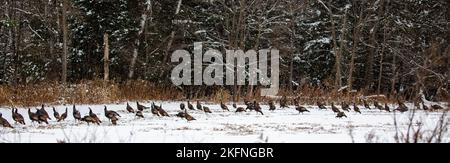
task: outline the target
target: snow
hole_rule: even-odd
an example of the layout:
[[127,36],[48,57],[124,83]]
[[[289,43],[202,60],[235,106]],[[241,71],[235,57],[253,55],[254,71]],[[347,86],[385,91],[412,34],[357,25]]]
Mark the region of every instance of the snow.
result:
[[196,31],[195,34],[207,33],[206,32],[206,30],[198,30],[200,31]]
[[341,92],[347,89],[348,89],[348,85],[346,86],[344,86],[339,89],[338,88],[338,92]]
[[351,8],[353,6],[350,4],[346,4],[345,6],[345,10],[346,8],[347,10]]
[[[125,113],[125,103],[107,105],[109,110],[118,111],[121,116],[117,126],[112,126],[104,116],[103,111],[103,105],[89,105],[103,122],[100,126],[75,123],[72,116],[72,108],[68,106],[69,115],[65,122],[58,123],[52,118],[49,125],[41,124],[32,124],[28,118],[27,110],[19,108],[19,112],[26,118],[26,125],[13,124],[10,110],[2,107],[0,111],[7,120],[16,128],[14,129],[0,128],[0,142],[18,142],[22,143],[35,142],[41,143],[46,142],[54,143],[59,141],[70,142],[86,142],[107,143],[111,142],[128,143],[146,142],[171,143],[261,143],[266,142],[273,143],[300,142],[317,143],[330,142],[334,143],[341,142],[367,142],[369,137],[371,142],[395,142],[394,114],[377,110],[362,110],[362,114],[347,111],[348,118],[338,119],[331,110],[320,110],[313,106],[307,106],[311,113],[299,114],[295,109],[279,109],[273,112],[268,111],[268,106],[262,105],[264,115],[254,112],[241,113],[227,112],[222,111],[219,105],[210,103],[205,105],[212,109],[213,114],[206,114],[200,111],[189,111],[189,113],[198,120],[189,122],[183,119],[174,116],[179,110],[179,102],[162,102],[162,106],[172,117],[155,117],[148,111],[144,112],[145,119],[137,119],[133,114]],[[432,113],[417,111],[418,119],[425,120],[423,130],[432,129],[442,113],[434,112]],[[397,113],[400,129],[406,129],[409,113]],[[88,105],[76,106],[83,116],[88,114]],[[64,112],[65,106],[55,106],[60,113]],[[52,109],[48,106],[46,109],[50,116],[53,117]],[[446,135],[444,139],[448,142],[450,136]],[[352,129],[353,141],[350,135]],[[412,109],[412,104],[407,105]],[[131,104],[135,109],[135,103]],[[144,104],[150,106],[149,102]]]
[[317,40],[312,40],[306,43],[306,47],[303,49],[306,50],[311,49],[309,48],[317,43],[324,44],[329,44],[331,42],[331,38],[330,38],[324,37],[326,38],[321,38]]
[[301,23],[306,26],[311,26],[315,27],[319,26],[322,22],[320,21],[316,21],[318,22],[308,23]]

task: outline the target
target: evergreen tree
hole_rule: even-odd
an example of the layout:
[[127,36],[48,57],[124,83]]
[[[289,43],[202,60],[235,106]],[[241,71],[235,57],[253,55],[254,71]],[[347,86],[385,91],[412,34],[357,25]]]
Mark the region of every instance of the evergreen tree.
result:
[[72,18],[73,21],[70,25],[72,32],[73,55],[71,55],[70,60],[72,64],[70,69],[73,79],[94,79],[101,78],[103,50],[103,34],[108,33],[110,37],[110,48],[111,72],[113,77],[123,77],[127,69],[128,62],[124,62],[129,57],[125,55],[121,56],[121,54],[126,54],[130,52],[125,48],[132,46],[131,36],[136,32],[138,27],[136,21],[130,15],[129,1],[125,0],[117,0],[113,1],[109,0],[74,0],[74,4],[80,12]]

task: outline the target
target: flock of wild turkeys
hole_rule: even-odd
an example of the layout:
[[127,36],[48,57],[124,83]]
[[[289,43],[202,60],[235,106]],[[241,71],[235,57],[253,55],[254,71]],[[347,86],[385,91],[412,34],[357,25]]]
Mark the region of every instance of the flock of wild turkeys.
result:
[[[162,107],[162,105],[158,106],[154,103],[149,107],[142,105],[138,102],[136,102],[136,111],[128,102],[125,110],[129,113],[135,114],[136,117],[140,118],[144,118],[143,112],[146,110],[150,110],[153,115],[158,116],[170,116]],[[211,109],[207,106],[203,106],[198,100],[195,108],[188,100],[186,109],[186,103],[181,103],[180,106],[181,111],[175,116],[191,121],[196,120],[193,116],[188,113],[188,110],[199,110],[208,113],[212,113]],[[74,104],[72,115],[75,121],[85,122],[88,124],[95,124],[100,125],[102,122],[98,116],[89,107],[89,114],[82,117]],[[28,109],[28,116],[32,123],[36,122],[40,124],[43,123],[48,124],[48,120],[52,120],[45,108],[43,104],[40,110],[38,108],[36,112],[32,112],[31,109]],[[239,107],[235,104],[232,105],[236,113],[241,112],[254,111],[263,115],[262,109],[259,103],[255,101],[253,102],[245,101],[246,108]],[[336,114],[336,118],[348,117],[344,112],[350,112],[352,109],[349,103],[342,101],[340,110],[334,103],[331,103],[331,110]],[[121,116],[117,112],[110,110],[109,111],[105,105],[104,110],[104,115],[113,125],[117,125],[117,122]],[[436,105],[426,106],[422,101],[421,107],[419,103],[415,103],[416,108],[422,109],[426,111],[431,111],[444,110],[443,106]],[[25,125],[24,117],[19,113],[17,108],[12,108],[12,119],[19,124]],[[58,122],[64,121],[68,116],[68,109],[66,108],[64,113],[59,114],[53,106],[53,116],[56,120]],[[391,112],[391,108],[387,104],[381,105],[376,101],[373,101],[374,108],[383,111]],[[306,107],[299,105],[298,101],[294,99],[293,104],[299,113],[310,112]],[[406,112],[410,109],[402,102],[398,100],[398,107],[392,111]],[[13,128],[13,126],[0,114],[0,126],[8,128]],[[287,99],[284,96],[280,101],[280,108],[289,108]],[[276,110],[275,102],[269,100],[268,104],[270,112]],[[321,102],[316,102],[319,109],[327,110],[327,105]],[[353,111],[361,114],[360,108],[354,103],[352,103]],[[223,111],[230,111],[227,106],[222,102],[219,104]],[[364,107],[367,109],[372,109],[368,101],[363,100]]]

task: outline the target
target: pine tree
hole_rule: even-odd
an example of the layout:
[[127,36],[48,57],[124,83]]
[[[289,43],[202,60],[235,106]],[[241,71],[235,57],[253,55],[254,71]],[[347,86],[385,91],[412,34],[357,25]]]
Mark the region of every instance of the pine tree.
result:
[[70,59],[72,64],[71,69],[72,74],[75,79],[94,79],[102,77],[101,71],[103,67],[102,61],[103,53],[103,34],[108,32],[110,41],[110,48],[111,72],[115,72],[111,74],[111,76],[122,77],[127,74],[119,72],[127,72],[127,67],[123,65],[127,65],[130,63],[125,60],[130,57],[124,55],[122,56],[119,54],[129,54],[129,50],[124,48],[129,47],[132,34],[136,32],[138,28],[136,21],[130,16],[129,2],[126,0],[118,0],[114,1],[106,0],[75,0],[74,4],[79,10],[78,14],[72,18],[73,22],[71,24],[72,34],[73,54]]

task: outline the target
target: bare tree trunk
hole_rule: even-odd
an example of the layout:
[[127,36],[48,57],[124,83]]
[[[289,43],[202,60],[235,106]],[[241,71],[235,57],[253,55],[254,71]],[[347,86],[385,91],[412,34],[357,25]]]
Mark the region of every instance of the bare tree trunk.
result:
[[[422,94],[421,93],[423,94],[424,83],[424,79],[427,74],[422,68],[419,68],[416,72],[416,76],[417,80],[415,85],[416,85],[415,91],[416,97],[418,97]],[[424,68],[428,68],[428,61],[431,59],[428,57],[436,55],[434,54],[422,54],[425,56],[424,59],[422,67]],[[416,99],[415,97],[414,99]]]
[[67,17],[66,13],[67,11],[67,7],[68,3],[67,0],[63,0],[62,17],[63,36],[63,53],[61,58],[62,62],[62,70],[61,81],[63,85],[65,85],[67,81],[67,67],[68,49],[68,34]]
[[[236,36],[236,31],[237,21],[235,12],[231,13],[233,14],[230,22],[231,24],[230,26],[231,28],[228,40],[229,40],[229,44],[230,48],[237,48],[236,44],[235,34]],[[233,75],[234,75],[234,79],[233,84],[234,82],[233,89],[233,102],[236,103],[237,101],[238,95],[238,91],[237,78],[236,67],[235,67]],[[234,12],[235,8],[234,4],[233,3],[233,5],[232,7]],[[233,65],[235,64],[233,61]]]
[[[241,38],[240,40],[242,33],[242,23],[244,11],[243,4],[243,0],[239,0],[240,9],[238,18],[237,19],[236,27],[235,43],[235,47],[240,49],[243,50],[244,50],[242,45]],[[241,94],[243,90],[241,89],[243,89],[241,85],[238,86],[237,97],[237,101],[240,101]],[[237,77],[237,72],[236,74],[236,79]]]
[[367,58],[365,71],[364,78],[365,83],[364,88],[366,93],[368,92],[373,81],[373,73],[374,57],[376,52],[377,44],[376,38],[377,32],[376,27],[374,27],[374,29],[370,37],[370,45],[374,46],[369,50]]
[[[14,68],[12,76],[13,76],[12,80],[13,84],[14,85],[18,84],[19,80],[19,72],[18,72],[20,68],[20,58],[19,56],[20,50],[21,34],[20,30],[21,30],[22,23],[18,23],[20,24],[13,26],[14,29],[13,34],[13,58],[13,62]],[[12,16],[12,20],[15,22],[20,22],[21,20],[21,13],[18,13],[14,11]],[[15,8],[17,7],[17,3],[21,3],[17,1],[12,1],[12,7]]]
[[[447,1],[447,22],[450,22],[450,2]],[[446,58],[448,64],[450,61],[450,46],[448,46],[446,50]],[[447,77],[447,81],[450,81],[450,65],[447,65],[447,71],[446,75]],[[448,30],[447,35],[447,44],[450,44],[450,28],[446,29]],[[446,84],[447,90],[450,89],[450,84],[448,83]],[[450,106],[450,98],[448,98],[448,106]]]
[[[359,27],[361,22],[358,22],[353,32],[353,42],[352,53],[350,61],[350,68],[348,78],[347,84],[348,82],[348,87],[350,91],[353,90],[353,73],[355,70],[355,65],[356,51],[358,50],[359,38],[359,32],[360,28]],[[362,10],[360,15],[359,21],[361,21],[362,12]]]
[[359,37],[361,28],[361,24],[363,20],[363,10],[361,7],[359,17],[354,30],[353,33],[353,43],[351,55],[350,67],[348,81],[348,88],[350,92],[353,88],[353,75],[355,67],[355,64],[354,64],[356,56],[357,47],[359,43]]
[[291,58],[290,58],[291,60],[289,66],[289,86],[288,84],[289,90],[293,91],[293,84],[294,80],[293,76],[294,70],[294,55],[293,51],[291,51],[292,55],[291,53]]
[[[341,88],[340,77],[340,63],[338,62],[340,59],[340,55],[338,49],[337,38],[335,22],[333,16],[333,14],[331,10],[329,10],[330,19],[331,21],[333,42],[333,50],[335,54],[336,58],[335,65],[335,82],[334,84],[335,90],[339,89],[340,86]],[[330,7],[330,2],[329,5]]]
[[246,21],[245,21],[247,5],[246,7],[246,0],[240,0],[240,8],[239,25],[239,30],[240,36],[239,40],[240,42],[240,48],[243,50],[245,50],[245,43],[246,37],[245,39],[246,29]]
[[109,79],[109,61],[110,63],[109,58],[109,35],[106,33],[104,33],[104,59],[103,57],[104,61],[104,81],[108,81]]
[[289,69],[289,90],[293,91],[293,80],[294,66],[295,48],[295,42],[294,42],[296,34],[295,31],[295,24],[294,19],[295,21],[294,14],[294,8],[293,10],[294,5],[290,5],[289,8],[289,13],[291,17],[290,20],[289,24],[291,29],[290,36],[291,34],[290,43],[290,49],[291,55]]
[[336,60],[335,64],[336,68],[336,90],[341,88],[342,87],[342,83],[341,76],[342,78],[341,71],[341,64],[342,60],[341,57],[343,53],[345,47],[344,42],[345,44],[345,39],[344,39],[346,35],[347,17],[347,10],[346,10],[344,15],[342,31],[340,43],[339,50],[336,54]]
[[[10,55],[14,53],[12,49],[13,49],[14,38],[13,37],[13,29],[14,28],[10,27],[6,30],[8,30],[8,43],[7,43],[5,51],[6,51],[5,54],[9,54]],[[11,20],[10,13],[10,5],[11,5],[9,1],[5,3],[7,3],[7,6],[3,6],[5,7],[5,15],[7,19]],[[4,78],[6,79],[8,74],[7,75],[7,70],[8,64],[7,66],[6,61],[8,57],[8,55],[4,57],[4,62],[3,69],[5,74]]]
[[[172,46],[173,40],[175,36],[176,32],[175,30],[172,30],[167,46],[165,51],[165,55],[164,62],[162,63],[166,63],[169,59],[170,58],[169,56],[169,52]],[[182,2],[182,0],[179,0],[177,4],[176,11],[175,10],[175,15],[178,15],[181,8]]]
[[140,27],[140,29],[136,38],[134,47],[133,51],[133,55],[131,61],[129,70],[128,79],[129,79],[133,78],[135,70],[135,66],[138,56],[138,50],[140,46],[140,40],[143,33],[144,32],[147,19],[148,15],[148,11],[150,11],[151,5],[151,0],[147,0],[146,3],[146,8],[143,12],[141,16]]
[[[377,94],[380,94],[381,92],[382,77],[383,71],[383,65],[386,48],[387,34],[387,24],[385,24],[383,30],[383,40],[381,52],[380,64],[380,68],[378,76],[378,83],[377,90]],[[387,9],[383,9],[385,10],[383,15],[386,15],[387,11]],[[383,0],[379,3],[382,4],[384,7],[384,0]],[[380,13],[379,15],[381,15]],[[381,14],[381,11],[380,12]]]
[[[336,32],[336,27],[335,23],[334,16],[331,9],[331,1],[328,1],[328,6],[327,6],[320,0],[319,1],[325,8],[328,11],[330,18],[332,28],[333,46],[333,50],[335,54],[336,59],[335,64],[335,81],[334,86],[336,91],[342,87],[341,72],[341,55],[343,51],[344,46],[344,42],[345,41],[341,40],[339,50],[338,49],[337,40],[338,38]],[[345,29],[347,21],[347,9],[344,16],[342,32],[342,40],[345,36]]]
[[380,56],[381,55],[380,61],[379,65],[380,63],[380,68],[379,72],[378,79],[377,94],[380,94],[381,92],[382,75],[383,73],[383,64],[385,49],[386,39],[386,35],[387,31],[385,26],[383,33],[383,43],[381,52]]
[[393,54],[392,66],[392,70],[394,75],[391,81],[391,94],[394,95],[397,93],[395,87],[398,75],[398,73],[396,63],[396,56],[397,55]]
[[[246,2],[245,0],[241,0],[239,1],[240,7],[238,22],[237,31],[236,31],[238,34],[236,38],[239,43],[238,44],[238,45],[241,50],[245,50],[245,46],[246,36],[245,38],[246,32],[246,23],[245,19],[246,15],[246,8],[247,10]],[[254,86],[249,84],[246,91],[247,91],[247,98],[250,99],[254,96],[253,95]],[[238,98],[240,97],[239,95]],[[250,80],[249,82],[251,82]],[[239,92],[240,94],[240,91]]]

